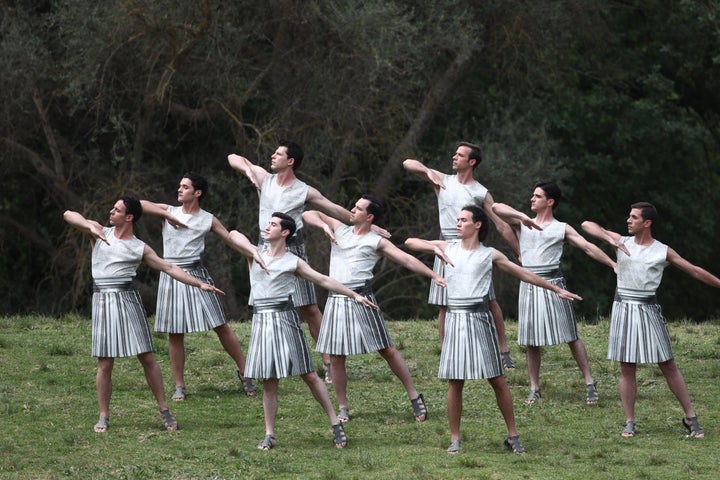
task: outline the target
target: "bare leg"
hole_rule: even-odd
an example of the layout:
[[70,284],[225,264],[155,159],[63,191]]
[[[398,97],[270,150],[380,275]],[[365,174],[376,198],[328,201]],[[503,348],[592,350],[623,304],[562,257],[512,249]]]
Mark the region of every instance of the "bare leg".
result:
[[265,427],[266,435],[274,435],[275,422],[278,409],[278,393],[279,379],[275,378],[269,378],[264,380],[263,385],[263,404]]
[[310,389],[314,397],[323,408],[327,414],[330,421],[331,425],[335,425],[339,423],[339,421],[331,401],[328,390],[324,383],[314,371],[300,376]]
[[100,357],[98,360],[98,367],[96,375],[96,387],[99,409],[99,416],[109,418],[109,408],[112,391],[112,382],[111,377],[114,364],[114,358],[108,357]]
[[568,344],[571,350],[573,356],[583,376],[586,385],[594,384],[594,380],[591,374],[586,348],[582,339],[578,339]]
[[448,386],[447,401],[447,407],[449,424],[451,436],[451,442],[462,439],[460,437],[460,427],[463,405],[463,391],[465,380],[450,380]]
[[530,383],[530,390],[539,390],[539,373],[541,362],[541,351],[540,347],[528,345],[526,349],[526,356],[528,372]]
[[[322,319],[322,314],[316,304],[297,307],[298,311],[308,324],[311,335],[315,342],[317,342],[320,330]],[[322,356],[324,364],[331,364],[330,354],[323,354]]]
[[165,395],[162,376],[160,368],[152,352],[145,352],[137,356],[143,367],[146,380],[158,404],[160,411],[168,410],[168,406]]
[[508,437],[513,437],[518,435],[516,428],[511,394],[504,376],[503,375],[489,379],[488,380],[495,393],[497,405],[499,407],[505,421],[508,433]]
[[406,390],[409,399],[412,400],[418,397],[418,393],[415,387],[408,367],[404,359],[397,349],[396,347],[389,347],[378,352],[385,360],[388,364],[391,370],[402,383]]
[[185,356],[184,341],[184,334],[179,334],[169,333],[169,356],[171,361],[171,365],[176,387],[179,386],[185,386],[184,377]]
[[621,362],[621,370],[619,384],[619,389],[622,403],[626,418],[626,422],[635,422],[634,409],[637,393],[636,370],[636,363],[631,363]]
[[342,355],[331,355],[331,359],[333,379],[333,388],[338,402],[338,406],[341,407],[348,408],[347,391],[346,357]]
[[438,314],[438,329],[441,346],[444,340],[445,334],[445,319],[447,310],[447,306],[440,306]]
[[669,387],[683,408],[686,418],[691,418],[697,416],[692,405],[688,390],[682,374],[677,367],[674,359],[672,359],[658,364],[666,380]]
[[494,299],[489,302],[489,309],[493,317],[495,325],[497,332],[498,340],[501,352],[509,352],[509,348],[507,344],[506,336],[505,331],[504,316],[502,311],[496,299]]
[[239,371],[244,374],[245,368],[245,358],[243,350],[235,333],[227,323],[215,328],[214,330],[226,352],[233,358]]

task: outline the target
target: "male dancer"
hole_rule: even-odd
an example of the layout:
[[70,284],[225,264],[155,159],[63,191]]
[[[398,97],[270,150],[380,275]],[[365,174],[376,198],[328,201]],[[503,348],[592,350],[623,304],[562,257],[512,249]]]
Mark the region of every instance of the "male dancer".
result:
[[[347,437],[334,409],[326,386],[314,371],[310,350],[293,303],[294,280],[296,275],[325,288],[353,298],[358,302],[369,307],[376,307],[372,302],[338,282],[313,270],[306,262],[287,250],[286,240],[295,233],[296,227],[293,218],[281,212],[273,212],[262,237],[269,247],[260,253],[267,268],[266,272],[253,262],[250,274],[252,288],[251,293],[251,304],[255,307],[246,369],[247,376],[264,379],[263,404],[265,423],[265,438],[256,446],[263,450],[270,450],[277,444],[274,434],[278,403],[278,387],[280,378],[299,375],[308,386],[314,397],[326,411],[333,428],[335,448],[344,448],[347,444]],[[234,237],[242,234],[233,230],[229,236]]]
[[[174,401],[183,401],[186,397],[184,374],[185,359],[184,334],[214,330],[225,350],[234,360],[243,392],[250,397],[257,393],[252,379],[244,376],[245,362],[242,348],[235,333],[228,325],[222,305],[216,296],[188,287],[161,272],[158,290],[155,331],[169,333],[169,353],[175,384]],[[205,246],[205,236],[212,231],[225,243],[249,259],[263,265],[256,248],[244,235],[237,235],[238,244],[232,241],[226,228],[215,216],[199,207],[201,199],[207,197],[208,185],[204,177],[189,171],[180,180],[177,193],[178,206],[141,201],[145,213],[163,218],[163,255],[166,260],[180,267],[193,276],[208,284],[214,284],[201,259]]]
[[664,268],[673,265],[700,281],[720,289],[720,278],[686,260],[670,247],[654,239],[652,229],[659,216],[653,205],[646,202],[639,202],[632,205],[627,221],[628,237],[607,230],[590,221],[583,222],[582,229],[587,233],[610,244],[616,250],[618,271],[616,296],[612,308],[608,355],[608,359],[620,362],[621,369],[619,383],[620,396],[626,419],[626,426],[620,435],[631,438],[636,434],[635,404],[637,393],[636,369],[638,363],[657,363],[667,382],[670,389],[684,410],[684,417],[681,422],[689,437],[704,438],[704,431],[699,425],[684,379],[675,362],[665,319],[656,297],[656,291],[661,282]]
[[[495,215],[491,208],[494,201],[487,188],[474,179],[473,172],[482,159],[480,146],[467,142],[460,142],[453,157],[452,168],[455,175],[447,175],[437,170],[428,168],[416,159],[406,159],[403,164],[404,168],[432,185],[438,199],[439,222],[442,240],[452,240],[457,238],[455,228],[457,214],[463,206],[473,204],[482,207],[498,231],[515,252],[519,253],[518,242],[510,228]],[[490,307],[498,334],[502,355],[504,369],[515,369],[506,339],[503,313],[495,297],[492,285],[489,292],[490,298]],[[441,343],[444,337],[447,306],[447,290],[431,282],[428,303],[439,306],[438,321],[440,339]],[[436,257],[433,270],[440,275],[444,275],[444,264]]]
[[[427,420],[427,410],[423,395],[417,392],[406,363],[392,341],[380,309],[359,307],[347,297],[331,294],[326,304],[317,346],[319,352],[331,354],[333,385],[339,404],[339,420],[344,423],[350,420],[347,394],[346,355],[366,354],[376,351],[383,357],[405,388],[412,405],[415,421],[420,422]],[[355,204],[351,211],[350,226],[318,211],[307,211],[302,214],[305,223],[322,229],[332,242],[329,270],[329,276],[339,281],[352,290],[363,295],[373,303],[377,303],[370,284],[373,278],[373,269],[381,255],[415,272],[430,278],[441,285],[445,285],[444,279],[415,258],[402,251],[390,242],[372,231],[370,227],[381,219],[385,209],[383,200],[374,195],[365,193]]]
[[448,302],[446,332],[442,346],[438,377],[449,380],[447,406],[451,435],[451,442],[447,452],[453,454],[460,452],[461,448],[460,426],[463,403],[463,391],[465,380],[487,378],[495,393],[497,403],[506,422],[507,436],[503,444],[514,453],[525,453],[516,428],[511,394],[504,376],[495,323],[489,310],[487,298],[492,280],[492,270],[494,266],[522,280],[553,291],[562,297],[572,300],[581,298],[513,263],[503,253],[482,244],[489,231],[488,218],[480,207],[468,204],[458,213],[456,230],[458,239],[449,241],[439,240],[430,241],[417,238],[408,238],[405,243],[409,249],[439,256],[446,265],[445,272]]
[[[301,215],[307,203],[346,223],[350,218],[349,211],[327,199],[316,189],[307,185],[296,177],[296,172],[301,166],[304,155],[300,146],[294,142],[281,140],[271,158],[270,173],[261,166],[252,164],[247,158],[234,154],[227,156],[230,166],[244,174],[258,190],[259,198],[259,209],[258,222],[260,234],[259,246],[262,251],[264,241],[262,233],[273,212],[278,211],[291,215],[297,226],[297,232],[286,240],[288,250],[307,262],[308,258],[302,236],[303,223]],[[322,316],[317,304],[316,292],[312,284],[298,277],[293,298],[294,305],[306,320],[312,337],[317,342]],[[326,383],[332,383],[330,355],[323,355]],[[382,236],[389,236],[386,231],[381,231]]]
[[[512,227],[519,239],[520,255],[523,267],[537,274],[555,285],[566,288],[560,265],[564,242],[584,251],[589,257],[614,269],[616,265],[604,252],[581,236],[572,226],[558,221],[554,216],[554,210],[562,199],[561,189],[553,182],[542,182],[536,184],[530,200],[531,210],[537,215],[534,219],[502,203],[496,203],[491,207],[495,213]],[[567,343],[586,383],[586,404],[596,404],[599,397],[595,382],[591,374],[585,345],[579,336],[574,311],[570,302],[545,289],[521,281],[519,290],[518,343],[526,346],[527,365],[530,382],[530,393],[525,402],[530,405],[535,403],[541,398],[539,378],[541,358],[541,346]]]
[[109,427],[109,409],[112,390],[112,371],[116,357],[137,356],[144,369],[146,380],[157,402],[166,430],[176,430],[178,425],[167,404],[163,387],[162,373],[154,356],[147,316],[138,291],[133,282],[139,264],[144,261],[149,267],[163,272],[182,282],[212,293],[225,294],[217,288],[191,276],[177,266],[163,260],[146,244],[134,236],[134,225],[142,215],[142,206],[136,198],[129,196],[121,196],[110,211],[109,222],[112,227],[104,227],[98,222],[86,219],[82,214],[69,210],[64,213],[64,220],[73,227],[89,235],[92,248],[92,274],[94,282],[92,305],[92,356],[99,358],[96,378],[96,386],[99,409],[99,420],[94,427],[95,433],[106,433]]

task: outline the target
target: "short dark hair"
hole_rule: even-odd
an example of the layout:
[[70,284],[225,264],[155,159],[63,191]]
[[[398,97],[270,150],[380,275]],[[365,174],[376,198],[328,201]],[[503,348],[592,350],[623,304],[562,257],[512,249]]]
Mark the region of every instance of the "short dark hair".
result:
[[141,217],[143,212],[142,206],[140,202],[136,197],[128,195],[124,195],[119,198],[124,204],[126,209],[126,214],[133,215],[133,224],[137,223]]
[[538,188],[542,189],[546,197],[555,201],[552,207],[553,211],[563,198],[562,193],[558,185],[553,181],[542,181],[537,183],[536,183],[534,188]]
[[482,160],[482,154],[481,147],[478,145],[470,142],[464,141],[458,142],[458,147],[462,146],[467,147],[470,149],[469,159],[475,159],[476,161],[473,166],[473,170]]
[[475,205],[468,205],[462,208],[462,210],[472,212],[472,218],[473,222],[482,222],[481,228],[478,232],[478,237],[480,242],[484,242],[487,237],[489,233],[490,227],[487,216],[482,208]]
[[190,171],[184,174],[182,178],[186,178],[190,180],[194,189],[202,192],[199,198],[200,199],[207,194],[208,190],[208,183],[206,179],[202,176],[194,172]]
[[631,209],[637,209],[641,210],[641,215],[644,220],[650,220],[654,226],[659,217],[657,210],[654,205],[647,202],[637,202],[631,205]]
[[373,224],[381,224],[384,219],[386,208],[386,204],[382,198],[374,194],[370,193],[366,193],[361,196],[361,200],[362,199],[369,201],[367,208],[368,213],[373,215]]
[[270,218],[275,217],[281,219],[280,223],[281,231],[286,230],[290,231],[288,237],[292,237],[296,231],[297,228],[295,220],[289,215],[285,213],[279,212],[273,212]]
[[302,149],[298,144],[292,141],[286,140],[281,140],[278,142],[278,146],[286,148],[287,152],[288,159],[293,158],[294,162],[292,166],[293,170],[294,171],[298,170],[302,163],[304,156]]

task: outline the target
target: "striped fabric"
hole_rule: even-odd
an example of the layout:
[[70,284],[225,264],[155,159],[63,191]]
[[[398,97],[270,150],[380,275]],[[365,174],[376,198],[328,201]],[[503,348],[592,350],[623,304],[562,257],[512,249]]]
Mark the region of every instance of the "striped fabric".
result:
[[300,317],[290,302],[272,305],[256,299],[254,304],[255,310],[253,315],[251,335],[246,361],[245,376],[252,378],[260,379],[273,378],[281,378],[300,375],[314,371],[310,348],[300,323]]
[[[214,329],[226,323],[224,310],[217,295],[185,284],[174,279],[162,271],[160,275],[156,308],[156,316],[155,331],[177,334],[181,334],[206,331]],[[185,271],[202,282],[215,285],[208,272],[201,262],[197,261],[190,264],[176,263]]]
[[[572,342],[579,338],[575,316],[571,302],[560,297],[555,292],[521,281],[519,290],[518,315],[518,345],[538,346],[553,345]],[[565,282],[562,276],[551,278],[541,275],[552,284],[565,289]]]
[[673,359],[673,354],[670,339],[665,320],[660,305],[656,303],[646,303],[624,299],[617,297],[613,304],[609,337],[608,359],[616,361],[631,363],[661,363]]
[[[428,298],[428,304],[432,305],[445,306],[447,305],[447,293],[446,288],[438,285],[433,281],[431,280]],[[444,263],[436,256],[434,260],[433,271],[444,278]]]
[[492,317],[485,304],[480,308],[454,308],[450,306],[447,313],[445,327],[445,336],[442,348],[438,377],[442,379],[476,379],[493,378],[503,374],[503,370],[496,329]]
[[95,287],[92,299],[92,344],[91,353],[93,357],[127,357],[153,351],[150,330],[147,320],[147,316],[138,291],[131,283],[121,288],[113,287]]
[[[361,305],[349,297],[337,294],[329,294],[324,311],[321,328],[316,348],[318,352],[336,355],[354,355],[370,353],[394,346],[381,311]],[[371,290],[359,292],[376,305],[377,299]]]

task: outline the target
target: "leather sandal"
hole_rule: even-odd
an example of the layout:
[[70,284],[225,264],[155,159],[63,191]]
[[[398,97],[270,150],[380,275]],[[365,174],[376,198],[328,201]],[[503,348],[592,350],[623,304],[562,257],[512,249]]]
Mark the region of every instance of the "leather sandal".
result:
[[504,440],[505,447],[509,449],[512,453],[519,454],[523,454],[527,452],[521,443],[517,434],[516,436],[508,437]]
[[696,416],[690,418],[684,417],[682,420],[682,424],[688,432],[688,437],[695,438],[704,438],[704,431],[699,425],[698,420]]
[[413,410],[414,418],[416,422],[424,422],[428,417],[428,411],[424,399],[423,394],[419,394],[415,399],[411,400]]
[[348,439],[346,434],[342,423],[339,423],[332,426],[334,438],[333,441],[336,448],[341,449],[346,447],[348,443]]
[[242,386],[242,390],[245,395],[251,397],[256,395],[256,388],[251,378],[244,376],[244,373],[237,370],[237,374]]
[[626,425],[624,429],[621,433],[621,436],[626,438],[630,438],[634,437],[636,432],[635,431],[636,423],[633,421],[627,421]]
[[178,424],[175,418],[172,414],[169,409],[161,410],[160,413],[163,418],[163,424],[166,430],[173,431],[178,430]]

